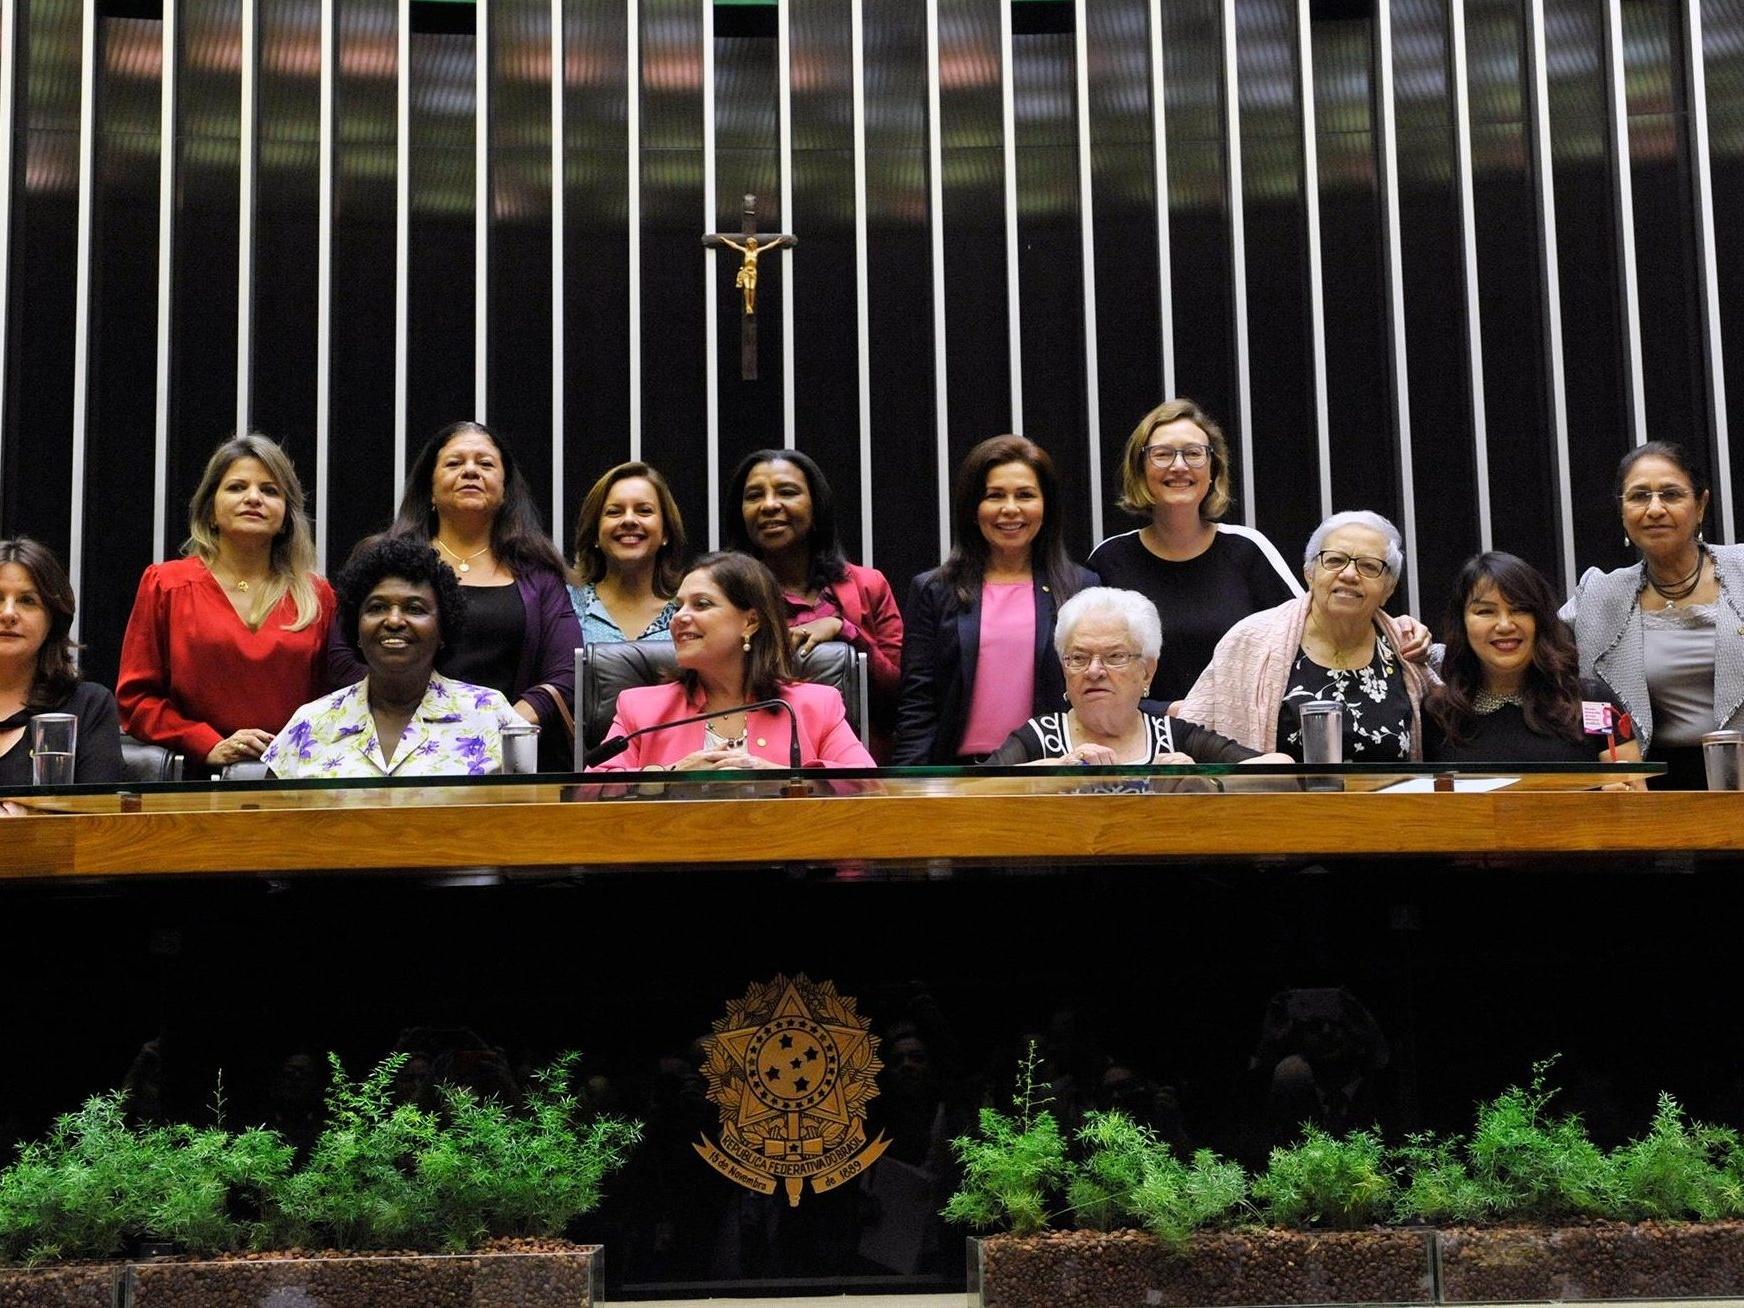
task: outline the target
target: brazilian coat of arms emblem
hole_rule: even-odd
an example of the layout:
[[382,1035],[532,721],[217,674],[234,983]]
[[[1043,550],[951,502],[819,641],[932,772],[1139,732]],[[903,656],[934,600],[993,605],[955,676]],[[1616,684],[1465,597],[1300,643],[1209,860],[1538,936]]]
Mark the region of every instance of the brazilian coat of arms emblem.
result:
[[859,1017],[853,998],[837,995],[832,981],[813,982],[801,974],[750,985],[742,999],[728,1001],[726,1015],[712,1023],[714,1033],[703,1040],[709,1099],[718,1109],[721,1126],[718,1142],[704,1137],[693,1146],[709,1165],[733,1182],[763,1194],[773,1194],[779,1180],[791,1206],[797,1206],[807,1179],[815,1193],[826,1192],[861,1174],[891,1143],[882,1135],[868,1141],[864,1124],[867,1102],[877,1095],[876,1076],[883,1066],[877,1055],[878,1038],[870,1033],[870,1019]]

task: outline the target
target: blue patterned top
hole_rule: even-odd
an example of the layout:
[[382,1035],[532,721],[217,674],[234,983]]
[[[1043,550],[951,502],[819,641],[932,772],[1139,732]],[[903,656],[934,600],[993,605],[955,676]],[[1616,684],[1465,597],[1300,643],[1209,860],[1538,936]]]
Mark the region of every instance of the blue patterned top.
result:
[[273,740],[262,758],[273,774],[282,779],[318,778],[322,779],[496,774],[504,771],[500,727],[522,720],[501,692],[432,674],[426,693],[401,738],[391,764],[384,762],[367,697],[368,678],[301,707]]
[[661,611],[640,635],[631,638],[623,632],[598,596],[593,582],[579,586],[571,584],[567,587],[572,605],[580,621],[585,643],[621,642],[633,639],[671,641],[670,621],[678,606],[676,599],[669,600]]

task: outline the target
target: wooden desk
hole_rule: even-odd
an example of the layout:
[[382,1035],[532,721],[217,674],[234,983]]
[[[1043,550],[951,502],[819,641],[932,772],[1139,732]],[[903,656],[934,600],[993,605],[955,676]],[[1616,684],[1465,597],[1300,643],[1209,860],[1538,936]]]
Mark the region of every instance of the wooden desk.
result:
[[336,791],[292,789],[162,791],[142,796],[139,812],[120,812],[115,801],[83,800],[89,810],[6,822],[5,878],[490,868],[529,873],[681,866],[989,864],[1311,858],[1369,855],[1437,855],[1461,860],[1570,853],[1734,855],[1744,850],[1744,796],[1698,792],[1627,793],[1510,788],[1481,793],[1060,793],[1063,782],[927,782],[830,797],[720,798],[703,791],[659,798],[600,798],[597,789],[554,784]]

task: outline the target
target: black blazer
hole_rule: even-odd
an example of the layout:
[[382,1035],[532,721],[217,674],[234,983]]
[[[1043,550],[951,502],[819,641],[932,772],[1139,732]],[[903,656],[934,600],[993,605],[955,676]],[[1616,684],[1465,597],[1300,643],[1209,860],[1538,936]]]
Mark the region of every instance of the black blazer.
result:
[[[947,765],[957,763],[978,664],[979,604],[961,605],[953,585],[940,579],[938,568],[915,577],[905,606],[901,688],[891,763],[898,766]],[[1052,643],[1059,599],[1038,575],[1035,586],[1035,685],[1032,715],[1064,704],[1064,674]],[[1093,573],[1078,567],[1080,589],[1099,584]]]

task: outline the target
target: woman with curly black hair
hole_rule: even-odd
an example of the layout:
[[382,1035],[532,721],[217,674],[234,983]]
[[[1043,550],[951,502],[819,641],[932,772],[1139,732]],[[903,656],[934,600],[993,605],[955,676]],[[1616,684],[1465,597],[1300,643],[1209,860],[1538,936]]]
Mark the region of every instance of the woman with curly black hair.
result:
[[339,605],[336,625],[349,647],[369,669],[363,680],[299,708],[265,752],[263,762],[279,778],[321,777],[432,776],[495,773],[503,771],[502,727],[521,720],[506,698],[497,690],[448,679],[434,672],[438,651],[463,637],[467,614],[466,599],[454,573],[427,544],[408,536],[383,536],[364,543],[337,578]]
[[1456,579],[1446,616],[1447,644],[1441,667],[1442,684],[1431,689],[1424,706],[1425,760],[1456,763],[1639,761],[1640,752],[1627,714],[1613,690],[1600,679],[1580,677],[1578,653],[1572,632],[1557,614],[1557,600],[1546,578],[1532,565],[1510,553],[1489,550],[1468,560]]

